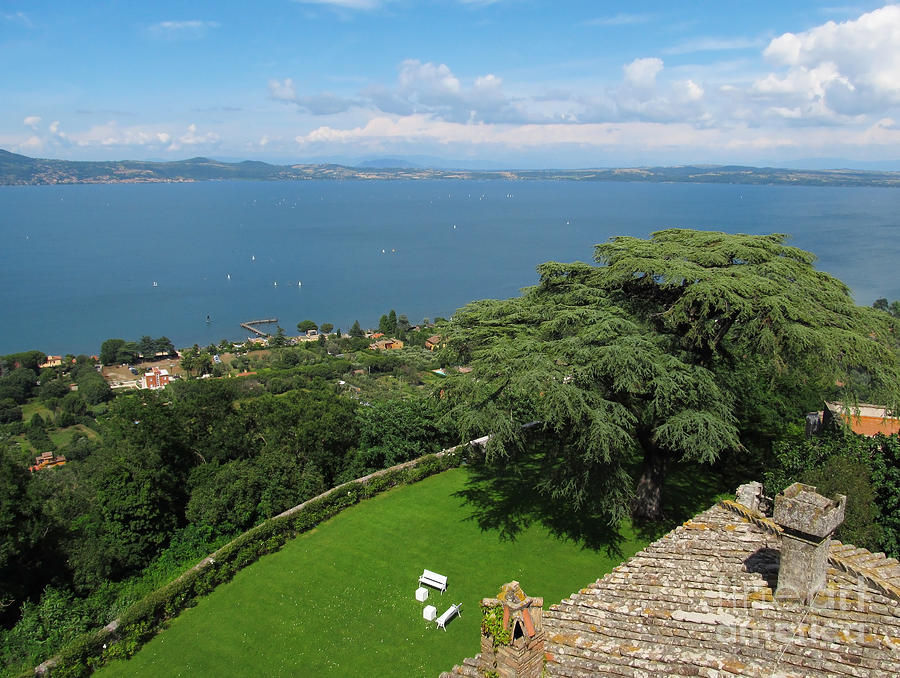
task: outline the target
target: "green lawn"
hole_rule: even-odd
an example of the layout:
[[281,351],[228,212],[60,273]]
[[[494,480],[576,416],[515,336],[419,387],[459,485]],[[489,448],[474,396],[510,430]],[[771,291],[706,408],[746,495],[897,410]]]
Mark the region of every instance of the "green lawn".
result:
[[[515,540],[503,539],[499,530],[479,528],[479,520],[469,519],[474,510],[455,493],[470,487],[466,469],[454,469],[407,487],[396,489],[355,506],[254,564],[182,615],[130,660],[117,662],[98,673],[102,676],[412,676],[433,676],[479,651],[480,598],[495,595],[502,583],[516,578],[530,596],[543,596],[547,607],[604,574],[645,545],[630,530],[622,534],[618,555],[587,548],[581,543],[554,536],[536,520],[516,531]],[[424,567],[449,576],[449,586],[445,595],[431,589],[428,601],[442,612],[452,603],[462,603],[462,616],[449,623],[446,633],[422,619],[423,604],[414,599],[417,578]]]
[[69,444],[75,433],[84,433],[89,439],[94,439],[98,438],[97,433],[92,429],[82,424],[77,424],[72,426],[51,431],[48,434],[52,441],[59,447],[63,447]]
[[22,419],[25,423],[29,422],[35,413],[40,413],[43,418],[53,418],[53,412],[47,408],[44,404],[36,399],[21,406],[22,412]]

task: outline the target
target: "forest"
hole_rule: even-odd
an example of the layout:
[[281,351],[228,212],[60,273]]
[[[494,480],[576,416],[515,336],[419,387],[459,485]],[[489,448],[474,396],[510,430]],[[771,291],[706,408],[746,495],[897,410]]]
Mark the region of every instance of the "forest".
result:
[[[267,348],[198,345],[182,351],[183,376],[163,390],[112,391],[88,356],[68,356],[60,367],[39,368],[45,356],[34,351],[3,357],[0,390],[0,656],[5,673],[13,676],[47,658],[81,632],[108,623],[133,603],[236,535],[344,481],[486,434],[493,435],[482,454],[469,460],[484,473],[505,473],[527,463],[539,468],[535,489],[573,517],[591,515],[615,531],[624,521],[663,528],[682,518],[671,512],[670,477],[679,472],[713,480],[724,493],[745,480],[762,480],[770,496],[797,479],[851,496],[840,539],[897,556],[900,549],[900,448],[897,435],[862,438],[840,428],[809,439],[803,428],[805,415],[828,401],[877,403],[896,413],[900,404],[900,305],[879,299],[873,307],[857,306],[844,283],[815,269],[813,255],[786,245],[784,235],[752,236],[672,229],[644,238],[615,238],[596,247],[595,264],[546,262],[538,268],[539,282],[514,299],[474,301],[447,319],[415,327],[393,311],[381,317],[380,332],[406,341],[401,350],[375,351],[359,327],[292,345],[282,329]],[[169,339],[107,340],[102,351],[108,360],[171,352]],[[67,463],[30,472],[37,454],[63,455]],[[302,319],[298,331],[332,328]],[[434,334],[442,338],[435,351],[423,347]]]

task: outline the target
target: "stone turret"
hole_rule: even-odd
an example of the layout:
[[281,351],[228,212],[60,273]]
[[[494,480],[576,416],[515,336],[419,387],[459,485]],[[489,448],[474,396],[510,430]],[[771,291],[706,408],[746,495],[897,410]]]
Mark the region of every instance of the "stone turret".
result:
[[482,599],[482,627],[480,669],[483,673],[492,672],[500,678],[540,678],[543,668],[545,637],[543,629],[543,598],[527,597],[516,580],[503,585],[497,597]]
[[779,600],[799,600],[807,604],[812,602],[816,594],[825,587],[830,540],[831,536],[844,520],[846,496],[839,494],[833,501],[817,493],[815,487],[795,482],[775,497],[774,521],[783,528],[778,579],[775,597]]

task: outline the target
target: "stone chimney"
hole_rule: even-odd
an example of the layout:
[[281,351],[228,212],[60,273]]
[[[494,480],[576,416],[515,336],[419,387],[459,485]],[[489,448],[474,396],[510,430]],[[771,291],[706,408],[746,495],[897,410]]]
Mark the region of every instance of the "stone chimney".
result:
[[757,482],[751,482],[738,487],[736,493],[736,502],[755,511],[762,512],[763,508],[763,487],[761,483]]
[[516,580],[503,585],[496,598],[486,598],[481,601],[482,616],[481,655],[480,670],[485,674],[492,673],[500,678],[540,678],[543,668],[545,637],[542,625],[542,613],[543,599],[526,596]]
[[830,500],[816,492],[816,487],[795,482],[775,497],[774,521],[783,528],[778,579],[775,595],[776,600],[799,600],[809,605],[813,601],[817,592],[825,587],[830,541],[831,536],[844,519],[846,496],[838,494],[835,500]]

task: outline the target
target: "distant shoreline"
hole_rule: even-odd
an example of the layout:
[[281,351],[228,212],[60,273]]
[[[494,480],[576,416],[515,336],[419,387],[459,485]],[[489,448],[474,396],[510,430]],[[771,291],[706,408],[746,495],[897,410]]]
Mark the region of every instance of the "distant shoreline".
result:
[[252,161],[232,163],[200,158],[168,162],[124,161],[74,161],[32,158],[0,149],[0,185],[43,185],[145,183],[189,183],[219,181],[280,181],[341,180],[364,181],[405,180],[480,180],[678,183],[718,183],[722,184],[860,187],[900,187],[900,172],[843,169],[813,170],[727,165],[720,166],[694,165],[662,167],[600,168],[566,170],[488,170],[352,167],[333,164],[306,164],[276,165]]

